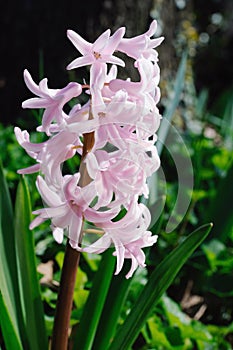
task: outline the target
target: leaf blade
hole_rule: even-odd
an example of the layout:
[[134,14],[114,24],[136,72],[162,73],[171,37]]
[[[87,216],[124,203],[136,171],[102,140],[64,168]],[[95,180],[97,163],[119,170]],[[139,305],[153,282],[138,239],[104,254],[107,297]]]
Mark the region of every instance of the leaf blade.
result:
[[46,335],[43,310],[39,286],[38,282],[34,250],[34,246],[33,233],[29,230],[29,226],[31,219],[31,207],[29,193],[24,177],[22,178],[19,183],[16,196],[15,211],[15,232],[17,253],[19,269],[19,279],[21,295],[21,301],[24,314],[24,320],[26,328],[28,340],[31,348],[36,350],[42,349],[46,349],[48,345],[46,339]]
[[175,91],[175,95],[174,96],[168,105],[163,114],[163,120],[158,131],[158,140],[156,144],[159,156],[160,155],[161,155],[163,147],[165,143],[166,139],[170,126],[170,122],[178,105],[180,100],[180,96],[183,88],[185,77],[185,73],[187,58],[187,52],[185,51],[182,56],[181,60],[176,77],[174,86],[173,90]]
[[0,232],[0,289],[5,306],[11,316],[11,321],[15,330],[17,337],[22,339],[25,349],[26,347],[25,330],[23,326],[23,317],[20,302],[19,304],[20,295],[18,281],[18,277],[16,253],[13,220],[13,210],[10,195],[3,171],[2,166],[0,162]]
[[95,339],[93,345],[93,349],[98,350],[107,349],[114,335],[122,308],[128,293],[131,281],[131,279],[126,279],[125,276],[130,268],[130,264],[127,260],[124,264],[123,268],[119,275],[113,277],[109,288],[108,293],[101,316],[98,326]]
[[208,224],[202,226],[186,238],[186,240],[166,257],[153,272],[147,284],[140,295],[134,307],[116,336],[113,341],[109,349],[112,350],[128,349],[133,343],[140,331],[144,323],[153,309],[152,308],[169,286],[176,275],[188,258],[207,236],[212,228],[213,224]]
[[17,333],[17,331],[15,328],[14,322],[10,316],[10,314],[8,310],[2,294],[0,290],[0,316],[1,314],[0,323],[0,327],[2,331],[4,342],[5,345],[7,350],[15,349],[22,350],[23,350],[23,347]]
[[103,253],[99,268],[95,276],[93,284],[85,306],[83,312],[78,330],[74,339],[74,349],[90,350],[94,348],[92,346],[100,318],[107,294],[112,277],[113,272],[115,265],[115,259],[112,255],[112,249],[109,248]]

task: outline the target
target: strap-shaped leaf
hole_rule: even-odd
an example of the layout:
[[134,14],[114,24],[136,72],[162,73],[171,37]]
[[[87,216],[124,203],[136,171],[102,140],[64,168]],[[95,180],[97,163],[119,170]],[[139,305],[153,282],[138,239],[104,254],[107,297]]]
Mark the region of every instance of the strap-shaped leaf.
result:
[[30,345],[30,349],[36,350],[47,349],[48,345],[45,328],[43,306],[42,308],[42,303],[37,274],[35,258],[33,233],[29,230],[29,226],[31,219],[31,207],[29,193],[25,180],[22,178],[18,186],[16,198],[15,211],[15,232],[19,272],[19,280],[21,295],[21,299],[24,316],[24,321],[26,329],[28,341]]
[[[157,150],[160,157],[163,150],[170,128],[172,119],[177,107],[179,106],[180,98],[184,84],[187,58],[187,53],[188,52],[184,51],[176,76],[174,86],[174,95],[167,105],[163,114],[163,118],[160,126],[158,132],[158,139],[156,143]],[[156,184],[158,175],[156,171],[148,180],[148,183],[150,191],[149,197],[148,204],[154,204],[157,198],[157,186]]]
[[178,70],[175,81],[174,88],[174,96],[168,105],[163,114],[163,120],[158,131],[158,140],[156,144],[159,156],[162,152],[163,146],[166,140],[168,132],[170,127],[170,123],[178,105],[180,101],[180,97],[184,84],[185,78],[185,74],[187,58],[187,53],[188,52],[184,51]]
[[23,350],[23,348],[21,342],[19,338],[13,322],[8,311],[1,292],[0,290],[0,316],[1,314],[0,321],[0,325],[3,336],[5,346],[7,350],[17,349],[18,350]]
[[[4,176],[2,167],[0,162],[0,290],[6,308],[10,315],[12,324],[15,330],[17,337],[24,340],[23,318],[22,313],[21,306],[19,302],[20,297],[19,290],[17,268],[14,230],[12,205],[8,188]],[[25,342],[22,343],[26,346]]]
[[200,227],[191,234],[155,268],[154,272],[152,273],[148,282],[143,290],[126,320],[117,333],[112,344],[109,348],[111,350],[116,350],[129,349],[138,335],[143,325],[153,310],[153,308],[163,294],[167,289],[174,279],[176,275],[189,257],[193,252],[201,243],[209,233],[212,227],[212,224],[208,224]]
[[79,327],[74,340],[74,349],[90,350],[94,348],[92,347],[95,335],[108,291],[109,287],[112,277],[115,265],[115,257],[112,256],[112,249],[110,248],[103,253],[101,261],[97,272],[95,276],[91,290],[82,315]]
[[93,345],[93,349],[98,350],[107,349],[114,335],[122,308],[123,305],[127,296],[132,279],[126,279],[125,276],[129,270],[131,265],[129,261],[125,261],[123,268],[119,275],[113,277],[109,288],[108,293],[101,316],[97,330],[95,339]]

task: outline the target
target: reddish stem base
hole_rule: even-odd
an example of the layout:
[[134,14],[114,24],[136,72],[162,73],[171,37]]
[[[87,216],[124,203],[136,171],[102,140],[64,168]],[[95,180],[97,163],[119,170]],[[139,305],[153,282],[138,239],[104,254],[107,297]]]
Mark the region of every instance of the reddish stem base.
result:
[[70,318],[73,302],[73,295],[75,284],[77,269],[79,263],[80,257],[80,252],[76,251],[70,245],[68,241],[67,243],[66,250],[63,265],[61,279],[60,284],[60,288],[57,302],[55,318],[54,325],[52,341],[51,350],[67,350],[68,346],[68,337]]

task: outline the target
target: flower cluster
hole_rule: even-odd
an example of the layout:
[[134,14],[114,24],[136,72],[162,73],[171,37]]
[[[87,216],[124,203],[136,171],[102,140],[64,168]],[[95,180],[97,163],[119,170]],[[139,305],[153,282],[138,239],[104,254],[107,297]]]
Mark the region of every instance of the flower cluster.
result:
[[[121,271],[125,257],[132,260],[131,268],[126,277],[131,277],[137,266],[145,266],[145,256],[141,248],[150,246],[156,242],[158,236],[153,236],[148,229],[150,222],[150,213],[147,207],[139,201],[140,196],[148,197],[147,178],[158,169],[160,163],[155,144],[157,131],[161,118],[157,106],[160,96],[160,91],[158,86],[160,74],[158,63],[158,55],[155,49],[164,38],[154,38],[157,23],[153,20],[147,33],[131,38],[124,38],[125,28],[118,29],[112,36],[108,29],[92,44],[86,41],[71,29],[67,31],[68,38],[82,55],[68,65],[67,70],[90,65],[90,80],[88,85],[72,82],[62,89],[49,89],[47,79],[41,80],[37,86],[28,71],[24,71],[25,82],[30,91],[37,96],[23,102],[22,108],[44,108],[42,123],[37,129],[48,136],[47,141],[37,144],[30,142],[30,135],[16,127],[15,132],[19,144],[25,149],[29,156],[35,159],[36,164],[28,168],[19,170],[20,174],[39,173],[36,184],[39,192],[45,204],[44,208],[34,211],[33,214],[37,215],[30,225],[31,229],[50,218],[51,227],[55,240],[61,244],[63,235],[67,235],[71,246],[80,251],[92,253],[101,253],[113,244],[117,261],[116,275]],[[117,65],[125,66],[123,59],[114,55],[118,51],[133,59],[135,68],[139,74],[139,81],[134,82],[129,79],[124,80],[117,78]],[[63,174],[63,162],[75,156],[81,156],[81,164],[76,174]],[[64,111],[64,106],[74,98],[78,99],[83,92],[90,98],[83,106],[79,102],[71,108],[68,114]],[[97,233],[95,242],[84,245],[82,239],[85,232]],[[85,230],[85,223],[92,223],[93,227]]]

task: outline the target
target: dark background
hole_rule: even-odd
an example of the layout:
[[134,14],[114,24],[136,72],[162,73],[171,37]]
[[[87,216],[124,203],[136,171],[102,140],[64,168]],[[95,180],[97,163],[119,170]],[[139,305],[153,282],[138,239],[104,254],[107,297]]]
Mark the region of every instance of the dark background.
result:
[[[209,41],[197,50],[194,61],[195,84],[198,91],[205,87],[209,90],[210,96],[209,103],[211,107],[222,91],[232,86],[233,69],[232,65],[233,59],[232,49],[233,45],[233,2],[229,0],[222,1],[216,0],[203,1],[199,0],[187,1],[135,0],[120,0],[116,1],[110,0],[60,1],[48,1],[23,0],[11,2],[2,2],[0,18],[0,45],[1,49],[0,62],[0,122],[11,124],[25,115],[21,108],[22,100],[31,96],[24,85],[22,73],[25,68],[29,70],[36,82],[46,76],[49,80],[49,88],[59,88],[65,86],[71,78],[65,68],[70,61],[77,56],[77,52],[66,36],[66,29],[73,29],[90,41],[95,40],[97,36],[107,28],[114,30],[121,26],[127,26],[127,36],[139,34],[148,29],[148,26],[152,19],[150,14],[152,9],[158,8],[160,18],[156,18],[163,23],[162,34],[166,39],[160,50],[160,62],[162,77],[164,81],[175,73],[179,59],[174,44],[179,28],[180,21],[186,18],[191,18],[198,33],[206,32],[209,36]],[[211,16],[215,13],[220,13],[223,19],[221,26],[214,26],[211,22]]]

